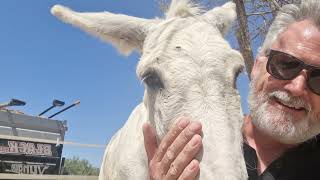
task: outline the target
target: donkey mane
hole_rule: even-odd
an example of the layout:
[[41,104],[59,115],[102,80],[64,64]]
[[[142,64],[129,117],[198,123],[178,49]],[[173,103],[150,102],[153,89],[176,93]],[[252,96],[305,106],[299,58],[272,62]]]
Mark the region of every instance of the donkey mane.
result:
[[182,0],[178,1],[173,1],[170,6],[168,10],[165,13],[166,20],[167,19],[177,17],[183,17],[196,16],[201,14],[204,12],[204,8],[198,4],[193,1],[195,0]]

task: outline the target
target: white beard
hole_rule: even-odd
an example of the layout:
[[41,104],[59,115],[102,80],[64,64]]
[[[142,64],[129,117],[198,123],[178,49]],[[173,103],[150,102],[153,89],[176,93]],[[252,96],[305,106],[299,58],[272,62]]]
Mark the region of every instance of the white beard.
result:
[[[295,97],[291,96],[288,92],[279,90],[274,91],[270,92],[263,92],[257,93],[254,88],[255,81],[253,80],[250,85],[250,91],[248,101],[250,107],[250,111],[252,118],[252,122],[254,126],[271,137],[283,143],[288,144],[296,144],[301,143],[307,140],[312,138],[320,133],[320,120],[319,115],[311,111],[311,106],[307,103],[300,97]],[[272,106],[269,102],[276,98],[282,102],[295,105],[302,106],[307,110],[306,116],[300,119],[289,113]]]

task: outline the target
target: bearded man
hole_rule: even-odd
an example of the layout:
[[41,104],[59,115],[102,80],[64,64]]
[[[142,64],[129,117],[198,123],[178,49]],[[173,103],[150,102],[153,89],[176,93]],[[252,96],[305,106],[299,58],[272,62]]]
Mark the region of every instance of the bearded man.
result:
[[[320,2],[316,0],[302,0],[300,5],[287,5],[282,8],[271,26],[264,43],[256,59],[251,75],[252,79],[249,96],[250,116],[245,117],[243,126],[244,148],[244,156],[246,161],[249,180],[311,180],[320,179],[320,143],[316,138],[320,131]],[[176,179],[194,179],[199,171],[199,162],[194,158],[201,148],[201,124],[183,117],[169,132],[158,146],[157,144],[154,131],[149,124],[145,124],[143,128],[146,149],[149,161],[149,171],[151,180],[160,177],[167,180]],[[179,166],[171,166],[171,164],[179,164]],[[168,155],[177,155],[172,158]]]

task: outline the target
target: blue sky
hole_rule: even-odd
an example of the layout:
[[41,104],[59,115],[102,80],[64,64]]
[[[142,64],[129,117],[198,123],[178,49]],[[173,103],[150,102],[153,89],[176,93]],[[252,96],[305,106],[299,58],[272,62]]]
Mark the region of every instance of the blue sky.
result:
[[[140,17],[151,18],[161,15],[156,0],[57,0],[35,0],[31,1],[11,0],[1,0],[0,5],[0,70],[1,74],[0,103],[15,98],[26,100],[27,106],[16,108],[32,115],[36,115],[46,108],[50,106],[53,99],[64,100],[67,106],[77,99],[82,100],[80,105],[56,117],[60,120],[67,120],[69,128],[66,135],[66,141],[97,144],[106,144],[113,134],[123,125],[133,108],[142,100],[143,92],[143,86],[136,77],[135,70],[139,58],[139,54],[133,54],[127,57],[121,55],[111,46],[69,25],[63,23],[50,14],[50,8],[55,4],[62,4],[78,11],[107,11]],[[87,159],[96,166],[100,164],[104,149],[85,148],[70,146],[65,146],[63,151],[65,157],[79,156]],[[246,102],[248,88],[247,86],[248,80],[243,74],[238,84],[242,98],[244,112],[248,112]],[[49,115],[56,111],[52,111]]]

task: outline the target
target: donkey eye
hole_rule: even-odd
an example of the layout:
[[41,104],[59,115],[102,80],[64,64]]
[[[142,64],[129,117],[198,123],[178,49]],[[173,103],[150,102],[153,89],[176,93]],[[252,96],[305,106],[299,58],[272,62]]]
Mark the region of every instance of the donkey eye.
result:
[[154,89],[154,90],[163,88],[164,87],[162,82],[158,74],[154,72],[150,73],[148,73],[148,74],[144,76],[142,81],[148,86],[148,88]]

